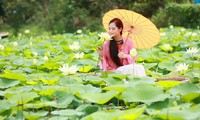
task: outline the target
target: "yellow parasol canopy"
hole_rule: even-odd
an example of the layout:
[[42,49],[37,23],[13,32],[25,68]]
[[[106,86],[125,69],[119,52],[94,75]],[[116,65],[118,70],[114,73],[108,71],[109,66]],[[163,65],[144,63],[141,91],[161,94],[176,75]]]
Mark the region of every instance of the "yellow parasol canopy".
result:
[[160,35],[159,31],[153,23],[148,19],[140,14],[137,13],[129,10],[121,9],[114,9],[116,10],[111,10],[104,14],[102,21],[104,27],[108,32],[108,27],[110,20],[112,20],[114,18],[118,18],[121,20],[122,20],[124,27],[123,32],[123,36],[125,36],[130,37],[133,41],[134,44],[137,49],[146,49],[151,48],[156,45],[160,42]]

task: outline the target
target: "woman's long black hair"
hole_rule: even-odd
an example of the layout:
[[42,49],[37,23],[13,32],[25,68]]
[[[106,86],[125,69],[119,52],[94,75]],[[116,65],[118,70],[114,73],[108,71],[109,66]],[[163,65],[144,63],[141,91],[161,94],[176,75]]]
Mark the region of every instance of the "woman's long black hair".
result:
[[[115,40],[111,40],[109,46],[110,55],[112,59],[113,62],[118,66],[122,66],[122,62],[121,64],[119,57],[118,56],[118,46]],[[120,29],[121,27],[123,31],[123,25],[122,21],[118,18],[115,18],[113,19],[108,23],[110,24],[111,23],[115,23],[116,27],[118,27]],[[122,36],[122,31],[120,33]]]

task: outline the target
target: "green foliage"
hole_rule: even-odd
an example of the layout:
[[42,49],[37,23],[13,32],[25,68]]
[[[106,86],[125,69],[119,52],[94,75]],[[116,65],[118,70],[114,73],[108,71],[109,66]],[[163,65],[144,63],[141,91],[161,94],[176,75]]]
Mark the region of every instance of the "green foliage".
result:
[[[80,29],[84,31],[94,31],[104,29],[98,25],[102,23],[101,19],[104,14],[109,10],[118,8],[123,9],[128,9],[137,12],[150,19],[155,23],[157,27],[165,27],[170,24],[180,26],[195,28],[199,23],[199,9],[198,5],[192,5],[193,2],[189,0],[171,0],[165,1],[155,0],[151,1],[147,0],[108,0],[110,1],[104,0],[103,1],[97,0],[98,1],[90,0],[59,0],[55,1],[51,0],[5,0],[0,0],[0,31],[8,31],[16,34],[19,32],[24,33],[24,31],[28,29],[36,34],[47,33],[53,33],[53,34],[70,32],[73,33]],[[191,4],[188,6],[182,5],[186,3]],[[178,3],[172,6],[171,3]]]
[[157,27],[167,27],[169,25],[180,26],[188,28],[192,28],[199,29],[200,19],[200,5],[188,4],[170,4],[164,8],[160,9],[154,16],[153,14],[152,20],[155,24],[156,22]]
[[[50,120],[65,119],[81,119],[86,120],[107,119],[120,119],[127,120],[140,119],[144,120],[149,119],[199,119],[200,101],[200,85],[200,65],[199,46],[200,46],[198,33],[200,35],[200,30],[180,28],[172,26],[165,28],[160,29],[161,41],[158,45],[153,48],[146,50],[138,50],[138,56],[137,63],[143,64],[147,75],[146,77],[138,77],[130,75],[125,75],[118,72],[107,72],[99,70],[98,61],[98,55],[96,48],[98,45],[98,32],[57,34],[58,35],[47,34],[36,36],[35,33],[22,33],[17,36],[11,36],[0,40],[1,47],[0,54],[0,119],[36,119],[41,120],[46,119]],[[157,78],[162,78],[165,77],[186,77],[191,80],[187,82],[170,80],[168,81],[157,81]],[[77,68],[70,68],[68,67],[61,71],[63,64],[73,65],[78,67],[77,71],[69,75],[63,75],[62,72],[68,71],[72,71]],[[182,72],[177,71],[177,65],[184,63],[188,65],[187,69]],[[84,52],[84,57],[76,58],[74,54]],[[74,50],[70,47],[76,41],[78,49]],[[188,52],[191,48],[197,48],[192,52]]]

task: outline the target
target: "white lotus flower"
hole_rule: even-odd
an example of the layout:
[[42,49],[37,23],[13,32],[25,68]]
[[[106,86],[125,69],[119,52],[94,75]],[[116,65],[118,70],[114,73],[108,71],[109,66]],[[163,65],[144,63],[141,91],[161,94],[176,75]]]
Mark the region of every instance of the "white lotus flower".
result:
[[195,31],[194,33],[193,31],[192,36],[198,36],[198,35]]
[[19,33],[18,35],[19,39],[22,35],[22,33]]
[[80,49],[80,47],[79,42],[75,42],[71,45],[69,45],[69,48],[74,51],[76,51]]
[[187,33],[183,35],[186,37],[188,37],[192,35],[192,32],[187,32]]
[[33,56],[36,57],[38,56],[37,52],[32,52]]
[[103,32],[100,34],[97,35],[101,38],[99,39],[105,41],[112,40],[112,37],[107,33]]
[[185,30],[185,28],[181,28],[181,31],[184,32]]
[[49,60],[48,56],[44,56],[43,60],[44,58],[44,61],[48,61]]
[[175,27],[172,25],[170,25],[169,28],[172,29]]
[[128,83],[129,83],[125,78],[123,81],[126,86]]
[[33,59],[33,64],[36,65],[37,63],[37,59]]
[[4,45],[0,44],[0,50],[4,50],[5,49]]
[[27,28],[24,32],[24,33],[29,34],[30,32],[29,28],[28,30]]
[[69,66],[68,64],[65,64],[59,68],[59,70],[64,74],[62,75],[66,75],[75,74],[78,70],[79,68],[75,65]]
[[166,34],[167,33],[164,32],[160,33],[160,36],[166,36]]
[[183,63],[179,64],[180,65],[176,66],[176,71],[182,72],[188,70],[188,66],[190,66],[184,63],[182,64]]
[[83,52],[79,53],[76,53],[74,56],[74,58],[81,59],[79,58],[83,58],[84,54]]
[[29,45],[32,46],[32,42],[30,40]]
[[82,30],[78,29],[76,32],[79,34],[83,33],[82,32]]
[[186,53],[191,54],[192,54],[196,53],[200,50],[194,47],[190,48],[186,51]]
[[14,47],[18,46],[18,42],[13,42],[13,46],[16,46]]
[[137,50],[134,48],[133,47],[130,51],[130,55],[133,57],[135,57],[137,54]]
[[165,51],[171,51],[173,49],[170,44],[165,44],[161,46],[161,49]]

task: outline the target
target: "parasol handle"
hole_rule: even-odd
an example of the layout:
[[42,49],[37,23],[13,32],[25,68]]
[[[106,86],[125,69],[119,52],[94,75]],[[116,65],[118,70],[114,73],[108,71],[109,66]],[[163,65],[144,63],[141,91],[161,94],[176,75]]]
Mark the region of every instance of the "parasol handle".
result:
[[121,50],[122,52],[124,48],[126,43],[129,36],[132,32],[131,32],[134,27],[132,25],[131,27],[128,31],[128,35],[126,37],[125,42],[122,47]]

